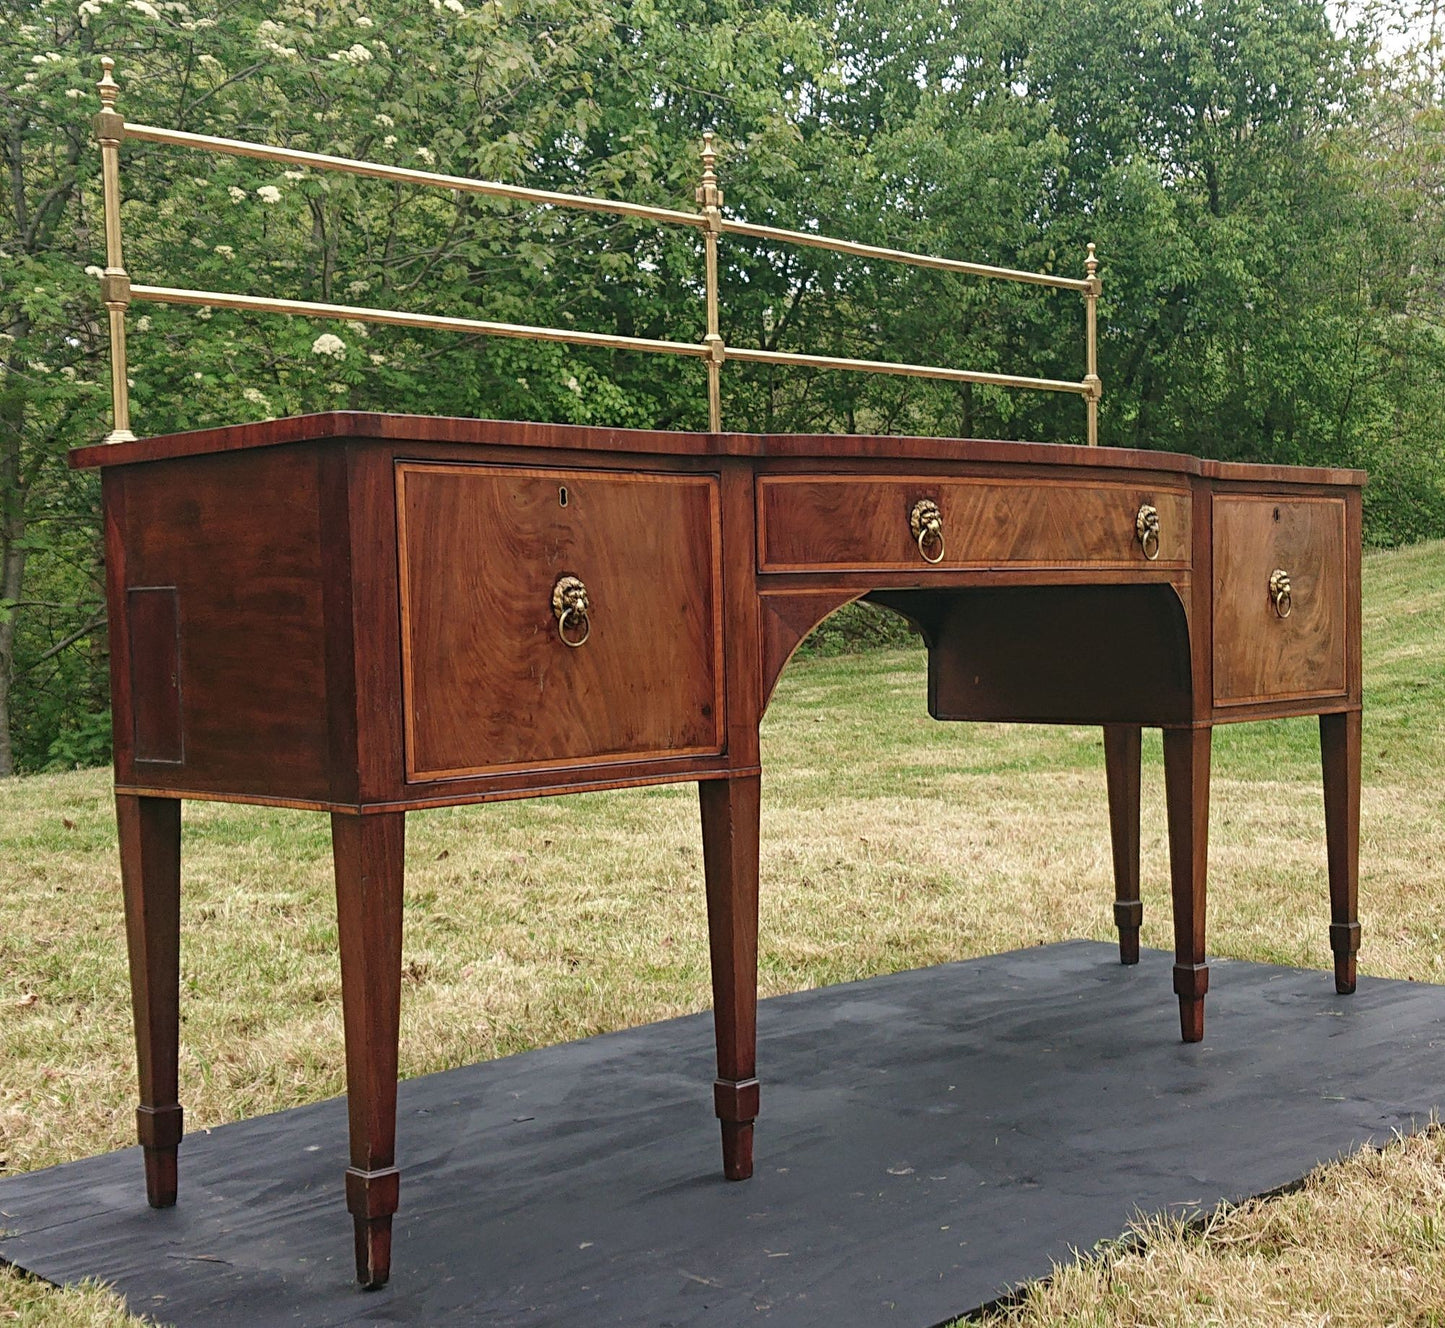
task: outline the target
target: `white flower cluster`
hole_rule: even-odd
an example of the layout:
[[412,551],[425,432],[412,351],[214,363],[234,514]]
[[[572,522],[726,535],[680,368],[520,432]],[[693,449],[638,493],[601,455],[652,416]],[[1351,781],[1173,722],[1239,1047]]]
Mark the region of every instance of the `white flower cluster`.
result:
[[248,402],[261,408],[269,419],[275,414],[270,401],[260,389],[253,387],[248,387],[242,390],[242,397]]
[[278,39],[286,35],[286,30],[280,25],[267,18],[258,26],[257,33],[258,41],[262,48],[283,59],[296,59],[299,53],[296,47],[286,45]]
[[151,19],[159,20],[161,16],[160,12],[146,0],[127,0],[128,7]]
[[360,43],[356,43],[346,50],[333,52],[329,54],[328,58],[333,61],[350,64],[354,66],[358,66],[372,60],[373,54],[369,48]]
[[394,127],[394,121],[392,117],[383,113],[379,113],[373,117],[373,123],[380,127],[387,128]]
[[369,28],[374,26],[372,19],[363,15],[356,17],[355,22],[356,26],[365,28]]
[[87,265],[84,270],[87,275],[97,278],[103,276],[103,271],[99,266],[93,265]]
[[311,349],[313,354],[341,360],[345,358],[346,350],[344,342],[334,334],[328,333],[323,333],[314,340]]
[[281,201],[281,191],[276,186],[270,185],[258,187],[255,194],[266,204],[275,204]]
[[306,170],[288,170],[282,173],[285,179],[296,181],[306,178]]
[[242,202],[247,198],[247,194],[245,190],[237,186],[228,186],[228,193],[233,203],[238,204]]
[[221,244],[214,247],[214,252],[219,256],[228,261],[233,260],[235,256],[235,251],[233,247],[229,245]]

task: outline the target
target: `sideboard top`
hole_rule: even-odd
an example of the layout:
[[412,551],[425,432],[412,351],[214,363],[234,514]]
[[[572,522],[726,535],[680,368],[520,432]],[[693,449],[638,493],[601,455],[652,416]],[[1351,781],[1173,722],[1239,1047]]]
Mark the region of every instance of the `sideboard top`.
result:
[[1136,449],[1043,443],[880,435],[711,433],[632,429],[339,410],[84,447],[69,452],[72,468],[97,468],[328,439],[351,439],[547,448],[643,455],[902,460],[1003,462],[1142,469],[1233,480],[1363,486],[1367,477],[1364,471],[1340,468],[1269,465],[1213,461],[1188,455]]

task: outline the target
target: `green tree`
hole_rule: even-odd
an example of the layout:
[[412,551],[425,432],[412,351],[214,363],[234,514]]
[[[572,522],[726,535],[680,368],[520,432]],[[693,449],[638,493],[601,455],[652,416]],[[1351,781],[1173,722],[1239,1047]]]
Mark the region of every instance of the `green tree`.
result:
[[[106,433],[108,367],[94,268],[102,260],[97,159],[89,125],[100,52],[115,54],[127,119],[551,188],[691,208],[702,131],[717,131],[728,211],[754,221],[1013,266],[1078,274],[1090,239],[1104,260],[1102,441],[1244,459],[1367,465],[1368,535],[1379,541],[1445,533],[1445,308],[1440,35],[1427,0],[1367,11],[1352,32],[1333,30],[1321,0],[950,0],[924,8],[898,0],[488,0],[24,0],[13,0],[0,22],[0,114],[9,187],[0,234],[0,771],[101,758],[106,742],[105,644],[95,479],[66,470],[64,451]],[[697,233],[131,142],[123,146],[125,261],[136,280],[689,340],[702,336],[701,250]],[[133,427],[149,435],[332,407],[689,428],[706,425],[701,367],[691,360],[136,303],[129,317]],[[1078,297],[728,237],[722,244],[723,329],[728,343],[1076,378],[1084,371]],[[727,428],[918,432],[1083,441],[1078,399],[905,379],[734,365],[723,371]],[[1413,42],[1379,44],[1388,23],[1414,18]]]
[[[105,652],[97,579],[95,481],[66,472],[65,450],[105,434],[107,363],[95,278],[102,253],[97,158],[89,126],[100,52],[117,56],[122,112],[132,121],[672,205],[691,204],[699,138],[717,91],[739,134],[759,143],[785,142],[793,65],[815,76],[826,63],[826,43],[806,21],[744,5],[601,6],[580,0],[283,4],[117,0],[28,0],[0,31],[0,96],[11,201],[0,231],[0,313],[6,333],[0,401],[0,565],[0,775],[16,768],[11,735],[25,739],[24,766],[103,755],[104,685],[76,686],[75,665],[98,685]],[[129,142],[122,151],[126,264],[137,280],[697,340],[701,334],[699,238],[617,221]],[[129,319],[133,425],[152,434],[337,406],[694,427],[706,421],[699,367],[544,345],[136,304]],[[42,603],[25,586],[38,575],[48,588]]]

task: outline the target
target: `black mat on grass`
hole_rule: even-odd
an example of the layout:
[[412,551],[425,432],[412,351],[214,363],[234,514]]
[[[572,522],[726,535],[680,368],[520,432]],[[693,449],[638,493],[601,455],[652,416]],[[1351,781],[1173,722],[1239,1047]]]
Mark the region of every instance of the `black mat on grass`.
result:
[[398,1150],[402,1181],[391,1286],[369,1296],[352,1286],[351,1222],[341,1199],[347,1125],[340,1099],[193,1134],[182,1144],[180,1205],[162,1213],[147,1209],[138,1149],[0,1180],[0,1257],[58,1284],[89,1276],[115,1283],[133,1311],[172,1325],[648,1325],[905,1325],[930,1328],[1122,1230],[1135,1211],[1192,1210],[1286,1185],[1323,1159],[1422,1123],[1445,1102],[1445,987],[1365,978],[1353,998],[1336,997],[1329,974],[1215,961],[1203,1044],[1179,1044],[1168,956],[1147,951],[1137,969],[1123,969],[1109,945],[1075,941],[771,999],[760,1007],[762,1102],[755,1178],[739,1185],[723,1182],[711,1105],[711,1016],[688,1017],[402,1083]]

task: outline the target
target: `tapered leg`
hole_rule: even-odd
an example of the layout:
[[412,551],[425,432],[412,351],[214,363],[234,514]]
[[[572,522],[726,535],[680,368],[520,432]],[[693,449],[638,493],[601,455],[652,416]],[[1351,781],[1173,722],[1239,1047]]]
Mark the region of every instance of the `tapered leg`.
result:
[[1141,727],[1136,725],[1104,725],[1104,747],[1116,896],[1114,914],[1119,937],[1121,964],[1138,964],[1142,905],[1140,895],[1140,801]]
[[1179,998],[1182,1037],[1187,1043],[1202,1040],[1204,1025],[1204,1000],[1208,987],[1205,941],[1207,852],[1211,732],[1210,728],[1164,729],[1163,739],[1175,941],[1174,989]]
[[358,1281],[368,1290],[383,1286],[389,1277],[392,1215],[398,1207],[399,1173],[394,1163],[400,998],[404,845],[404,813],[332,816],[345,1034],[351,1166],[346,1171],[346,1204],[353,1217]]
[[753,1131],[760,1098],[756,1069],[756,1031],[760,784],[758,775],[734,779],[704,781],[699,783],[718,1067],[714,1090],[715,1111],[721,1122],[724,1174],[730,1180],[748,1179],[753,1171]]
[[178,1101],[180,846],[180,800],[116,794],[116,805],[141,1101],[137,1111],[138,1137],[143,1147],[148,1201],[153,1208],[172,1206],[177,1198],[177,1152],[183,1129],[183,1113]]
[[1357,913],[1361,748],[1361,715],[1359,711],[1320,715],[1320,726],[1331,915],[1330,938],[1334,957],[1336,989],[1340,994],[1351,994],[1356,988],[1356,955],[1361,937]]

